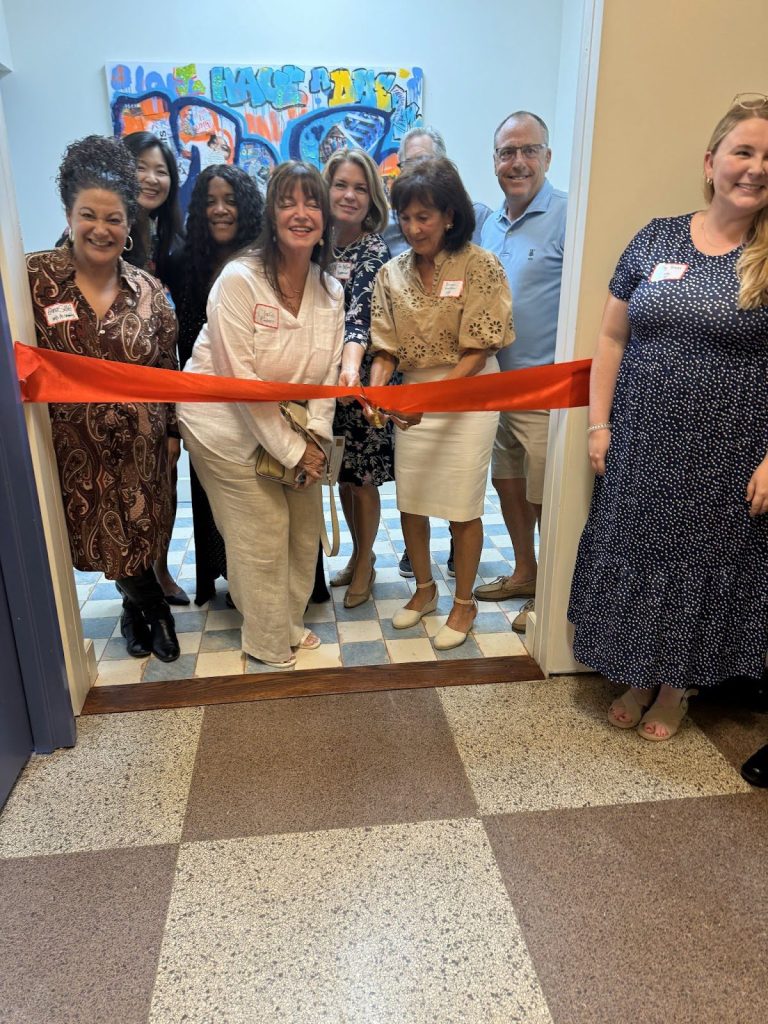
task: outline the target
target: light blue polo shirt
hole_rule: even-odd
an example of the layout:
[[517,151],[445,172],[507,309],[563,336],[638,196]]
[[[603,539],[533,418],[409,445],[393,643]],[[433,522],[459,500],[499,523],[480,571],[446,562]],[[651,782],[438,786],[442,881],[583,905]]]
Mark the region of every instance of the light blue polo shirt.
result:
[[505,269],[512,294],[516,341],[496,354],[503,371],[554,363],[565,235],[567,194],[555,189],[547,179],[521,216],[512,221],[507,217],[506,202],[484,222],[480,244],[498,256]]

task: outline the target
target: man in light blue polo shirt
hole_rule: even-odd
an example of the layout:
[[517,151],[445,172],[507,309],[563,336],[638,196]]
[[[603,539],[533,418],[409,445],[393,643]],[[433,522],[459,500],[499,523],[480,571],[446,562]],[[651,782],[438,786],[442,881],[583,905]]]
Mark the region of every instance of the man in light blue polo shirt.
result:
[[[516,341],[497,355],[502,371],[554,363],[564,246],[567,200],[566,194],[554,189],[545,176],[551,161],[547,124],[536,114],[519,110],[505,118],[494,135],[494,169],[506,200],[483,224],[481,244],[498,256],[506,271],[512,294]],[[493,455],[492,477],[515,554],[514,573],[474,589],[478,600],[498,601],[521,596],[534,597],[537,568],[534,546],[535,522],[540,521],[549,421],[549,412],[535,411],[502,413]],[[527,614],[534,604],[530,599],[512,624],[514,629],[524,633]]]

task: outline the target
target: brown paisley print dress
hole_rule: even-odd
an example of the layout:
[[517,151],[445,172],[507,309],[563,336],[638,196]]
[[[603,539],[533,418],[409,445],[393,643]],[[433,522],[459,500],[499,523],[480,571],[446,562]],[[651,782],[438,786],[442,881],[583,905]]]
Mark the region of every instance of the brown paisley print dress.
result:
[[[50,404],[54,448],[59,471],[66,520],[74,566],[81,571],[102,571],[109,580],[139,575],[147,570],[170,537],[173,511],[168,462],[167,437],[178,435],[174,405],[161,403]],[[175,369],[176,319],[159,283],[145,272],[119,261],[119,295],[100,322],[75,283],[75,268],[68,243],[54,250],[28,255],[27,260],[38,345],[57,351],[146,366]]]

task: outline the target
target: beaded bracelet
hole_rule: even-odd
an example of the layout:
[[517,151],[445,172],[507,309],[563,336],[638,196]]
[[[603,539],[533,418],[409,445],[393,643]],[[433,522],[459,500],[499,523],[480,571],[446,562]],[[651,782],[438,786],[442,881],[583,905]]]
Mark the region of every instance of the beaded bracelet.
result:
[[587,433],[590,434],[597,431],[606,429],[611,431],[611,423],[601,423],[592,425],[587,428]]

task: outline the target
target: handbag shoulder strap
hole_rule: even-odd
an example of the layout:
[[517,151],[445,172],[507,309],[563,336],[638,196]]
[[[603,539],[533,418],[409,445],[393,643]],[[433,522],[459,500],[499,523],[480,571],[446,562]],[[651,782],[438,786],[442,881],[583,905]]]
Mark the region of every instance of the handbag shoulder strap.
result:
[[324,553],[328,557],[333,557],[338,554],[340,543],[340,536],[339,523],[334,486],[327,477],[325,482],[328,486],[329,500],[331,520],[332,539],[329,541],[324,512],[322,512],[321,519],[321,541]]

